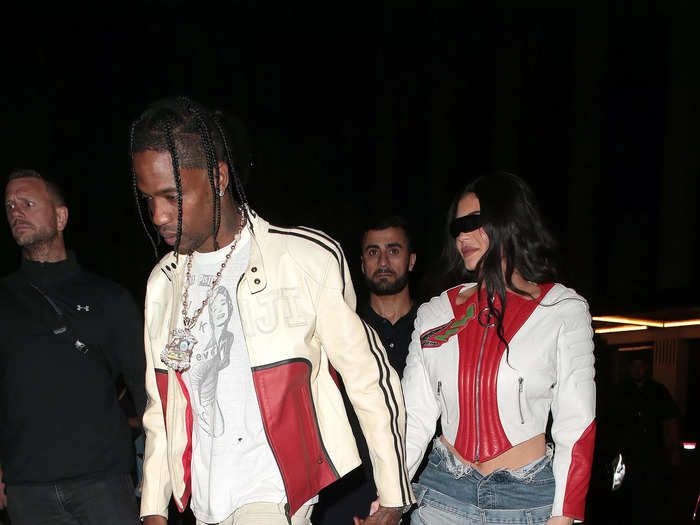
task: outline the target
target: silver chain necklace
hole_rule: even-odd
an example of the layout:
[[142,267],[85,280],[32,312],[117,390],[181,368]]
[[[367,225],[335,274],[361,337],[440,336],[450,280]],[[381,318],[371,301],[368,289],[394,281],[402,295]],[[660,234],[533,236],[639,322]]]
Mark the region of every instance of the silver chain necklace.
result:
[[221,278],[224,270],[232,255],[234,250],[238,243],[246,223],[245,216],[239,209],[241,221],[228,252],[200,307],[195,310],[191,316],[187,315],[190,304],[189,299],[189,290],[191,283],[192,254],[187,254],[187,267],[185,279],[185,287],[182,297],[182,309],[183,329],[176,329],[171,331],[172,338],[161,353],[161,361],[167,366],[177,371],[182,371],[189,368],[192,353],[195,346],[198,341],[191,333],[201,313],[208,303]]

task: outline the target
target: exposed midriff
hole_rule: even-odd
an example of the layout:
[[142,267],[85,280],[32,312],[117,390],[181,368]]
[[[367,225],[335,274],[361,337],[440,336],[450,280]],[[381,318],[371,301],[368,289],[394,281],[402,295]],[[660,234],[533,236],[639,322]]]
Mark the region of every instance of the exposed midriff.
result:
[[442,442],[453,454],[456,458],[466,465],[474,466],[482,475],[487,475],[492,472],[499,469],[506,469],[513,470],[518,469],[542,457],[546,454],[546,447],[545,434],[541,433],[526,441],[516,445],[495,457],[483,462],[479,462],[473,463],[463,458],[449,442],[443,436],[439,437]]

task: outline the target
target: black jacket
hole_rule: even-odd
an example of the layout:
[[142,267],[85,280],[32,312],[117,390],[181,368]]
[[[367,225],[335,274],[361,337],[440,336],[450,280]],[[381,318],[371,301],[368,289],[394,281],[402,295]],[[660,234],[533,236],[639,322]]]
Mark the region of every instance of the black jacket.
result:
[[[0,455],[6,483],[11,484],[45,483],[65,479],[87,478],[128,472],[132,469],[133,451],[130,432],[117,398],[115,379],[122,374],[140,415],[145,406],[142,314],[127,291],[115,283],[82,270],[71,253],[66,260],[55,263],[39,263],[25,260],[18,271],[0,280]],[[51,302],[62,312],[63,318],[57,314]],[[76,340],[88,347],[76,348]]]

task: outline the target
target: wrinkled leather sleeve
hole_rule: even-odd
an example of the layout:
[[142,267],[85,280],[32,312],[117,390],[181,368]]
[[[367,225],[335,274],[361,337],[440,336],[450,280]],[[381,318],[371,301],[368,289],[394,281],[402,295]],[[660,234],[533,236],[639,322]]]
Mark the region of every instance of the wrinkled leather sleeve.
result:
[[422,324],[427,304],[419,308],[415,322],[402,382],[407,415],[407,429],[406,433],[407,451],[407,462],[410,478],[414,476],[423,458],[429,443],[435,432],[437,420],[440,416],[440,408],[431,386],[420,341],[420,335],[424,331]]
[[551,409],[553,418],[552,435],[555,445],[553,468],[555,480],[555,495],[552,512],[553,516],[565,516],[581,520],[584,516],[585,499],[590,479],[595,431],[595,413],[596,391],[594,379],[593,333],[587,302],[580,300],[563,302],[561,307],[563,316],[557,343],[557,377]]
[[[376,332],[355,313],[355,296],[347,264],[340,264],[330,257],[319,291],[316,332],[332,366],[340,373],[367,442],[374,471],[374,477],[379,496],[380,504],[386,507],[401,507],[414,502],[405,462],[405,409],[398,375],[390,365],[385,351]],[[345,269],[345,275],[341,275],[340,267]]]
[[145,382],[146,386],[147,402],[143,418],[143,424],[146,435],[143,469],[143,481],[140,513],[141,517],[152,515],[168,516],[168,506],[171,495],[171,487],[167,455],[167,441],[163,406],[157,385],[155,368],[148,321],[151,313],[149,308],[159,308],[158,304],[147,299],[146,304],[145,340],[146,370]]

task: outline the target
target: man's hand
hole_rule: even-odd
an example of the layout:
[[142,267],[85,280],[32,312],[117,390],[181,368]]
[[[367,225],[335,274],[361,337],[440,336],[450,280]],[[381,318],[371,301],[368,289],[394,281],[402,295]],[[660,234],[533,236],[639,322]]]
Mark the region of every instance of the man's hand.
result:
[[571,525],[574,523],[574,519],[562,516],[555,516],[557,517],[552,517],[547,521],[545,525]]
[[379,506],[378,510],[365,519],[364,520],[357,517],[353,517],[354,525],[394,525],[398,524],[402,516],[402,509]]
[[146,525],[167,525],[167,519],[161,516],[157,515],[150,515],[152,516],[148,516],[144,517],[143,524]]

